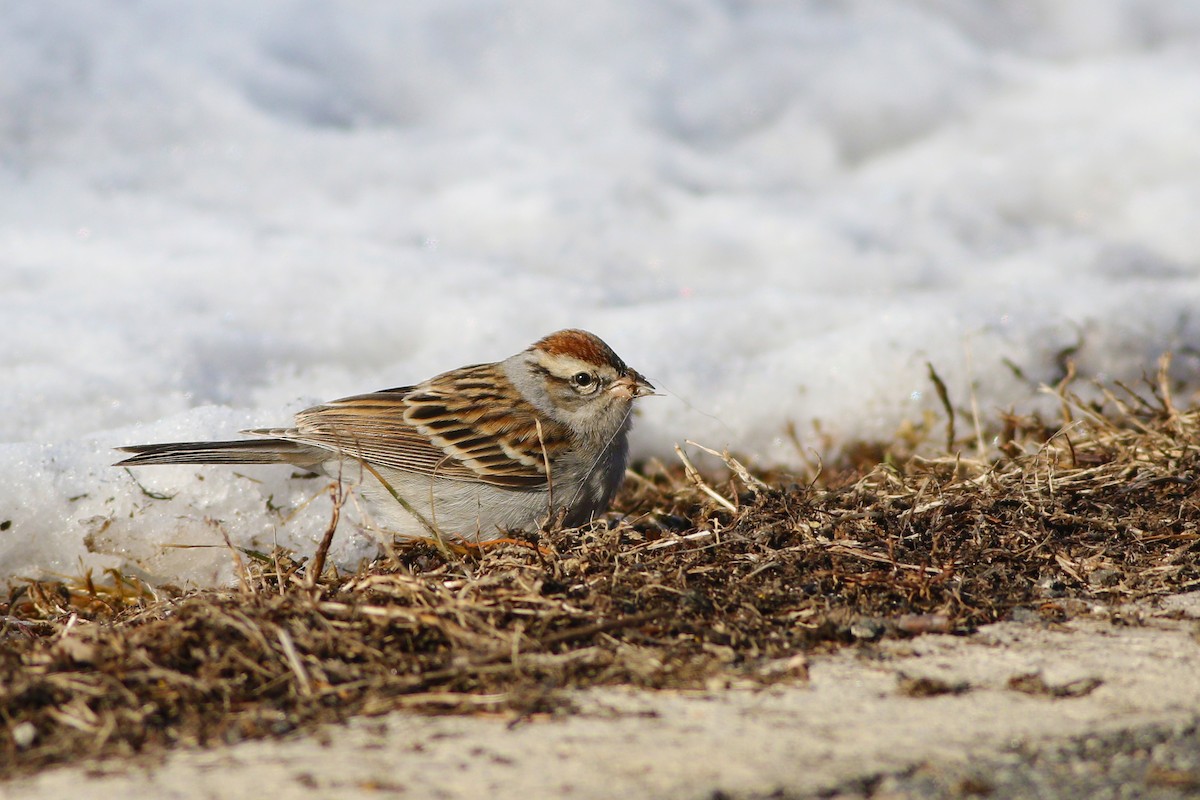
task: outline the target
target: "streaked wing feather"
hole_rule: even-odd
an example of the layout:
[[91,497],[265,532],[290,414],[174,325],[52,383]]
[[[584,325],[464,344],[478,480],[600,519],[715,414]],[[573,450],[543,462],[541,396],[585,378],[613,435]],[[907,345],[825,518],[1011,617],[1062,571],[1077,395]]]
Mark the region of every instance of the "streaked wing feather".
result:
[[296,429],[286,432],[286,438],[336,450],[379,466],[442,478],[478,481],[509,488],[539,488],[546,485],[546,470],[542,456],[542,443],[548,452],[560,451],[570,434],[564,425],[543,422],[540,441],[534,408],[522,399],[515,404],[495,391],[494,365],[481,365],[434,378],[423,384],[350,397],[308,409],[297,415]]
[[451,459],[404,420],[405,405],[402,393],[392,390],[342,399],[309,409],[297,415],[297,428],[289,433],[290,438],[328,448],[377,465],[420,474],[436,474],[445,478],[475,479],[479,477]]

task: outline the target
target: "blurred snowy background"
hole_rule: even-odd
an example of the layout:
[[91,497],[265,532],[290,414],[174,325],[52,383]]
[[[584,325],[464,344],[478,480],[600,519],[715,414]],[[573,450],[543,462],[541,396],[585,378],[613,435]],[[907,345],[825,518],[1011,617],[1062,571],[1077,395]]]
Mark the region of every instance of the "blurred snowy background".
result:
[[[546,2],[276,0],[272,2],[0,2],[0,483],[0,578],[118,567],[166,580],[227,580],[230,560],[223,548],[179,550],[164,544],[221,544],[221,527],[240,545],[269,548],[273,540],[309,553],[329,510],[322,500],[285,522],[269,505],[294,508],[323,484],[291,479],[287,468],[147,468],[135,474],[154,500],[111,464],[115,444],[226,437],[243,427],[285,424],[296,410],[321,400],[416,381],[457,365],[505,357],[560,326],[592,329],[669,395],[646,401],[634,437],[637,455],[665,455],[683,438],[734,448],[763,464],[797,461],[788,421],[810,447],[814,421],[835,438],[885,436],[935,403],[924,362],[932,361],[960,403],[974,384],[985,412],[1030,402],[1036,382],[1057,379],[1060,352],[1073,347],[1085,375],[1135,379],[1168,347],[1183,378],[1195,373],[1200,326],[1200,4],[1192,0],[901,0]],[[347,526],[334,553],[345,564],[372,550],[371,541]]]

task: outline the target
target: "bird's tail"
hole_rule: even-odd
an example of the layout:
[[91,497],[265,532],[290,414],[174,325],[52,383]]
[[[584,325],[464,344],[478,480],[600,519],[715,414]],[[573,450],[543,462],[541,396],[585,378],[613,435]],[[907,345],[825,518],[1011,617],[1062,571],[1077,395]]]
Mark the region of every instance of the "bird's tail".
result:
[[163,464],[271,464],[284,463],[308,467],[316,465],[322,460],[312,446],[283,439],[270,439],[227,441],[149,444],[121,447],[116,449],[135,455],[118,462],[113,466],[133,466]]

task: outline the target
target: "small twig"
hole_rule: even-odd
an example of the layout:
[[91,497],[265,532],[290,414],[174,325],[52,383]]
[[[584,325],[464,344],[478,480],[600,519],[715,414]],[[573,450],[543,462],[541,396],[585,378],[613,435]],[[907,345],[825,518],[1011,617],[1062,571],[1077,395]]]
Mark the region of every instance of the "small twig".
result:
[[737,507],[730,501],[708,486],[682,449],[678,444],[674,448],[682,463],[687,477],[694,485],[720,505],[733,513],[737,513]]
[[1177,432],[1179,428],[1179,414],[1173,402],[1169,376],[1169,370],[1173,355],[1169,352],[1163,352],[1158,361],[1157,382],[1163,408],[1166,412],[1168,422]]
[[239,551],[232,543],[228,533],[220,523],[211,519],[206,519],[206,522],[216,527],[220,532],[224,540],[226,546],[232,554],[237,565],[238,571],[239,583],[244,591],[250,592],[251,588],[249,580],[249,571],[246,564]]
[[273,539],[272,560],[275,571],[276,581],[278,592],[281,597],[285,594],[285,584],[282,567],[279,558],[280,550],[277,537],[277,529],[273,533]]
[[312,687],[292,638],[284,628],[278,627],[275,632],[289,666],[296,677],[300,693],[307,697],[312,695]]
[[1065,373],[1061,380],[1055,385],[1053,392],[1059,398],[1062,418],[1064,427],[1073,422],[1073,417],[1071,412],[1072,404],[1069,399],[1070,394],[1068,390],[1069,385],[1073,382],[1076,376],[1076,365],[1073,359],[1068,358],[1065,362]]
[[826,549],[835,554],[851,556],[863,560],[886,564],[901,569],[937,575],[941,575],[945,570],[932,567],[926,567],[898,562],[889,557],[874,554],[853,548],[841,543],[834,542],[825,545]]
[[931,362],[927,362],[928,374],[947,416],[946,435],[946,450],[948,454],[954,451],[955,431],[955,413],[949,398],[947,387],[934,368]]
[[633,615],[617,619],[580,626],[541,638],[537,643],[544,649],[558,644],[637,625],[657,619],[666,615],[665,610]]
[[548,513],[552,518],[554,511],[554,490],[551,467],[545,443],[542,426],[540,419],[535,416],[534,420],[539,443],[543,459],[547,483],[547,505]]
[[306,584],[309,589],[314,588],[322,575],[330,546],[340,518],[340,510],[346,498],[342,482],[339,480],[332,485],[330,490],[333,500],[331,518],[329,524],[317,549],[314,554],[313,559],[306,576]]
[[662,539],[639,546],[648,551],[652,551],[677,545],[687,541],[692,541],[713,536],[714,532],[710,530],[704,530],[693,533],[679,536],[669,539]]
[[687,439],[686,443],[723,460],[726,465],[750,491],[756,494],[760,491],[768,488],[764,482],[752,475],[746,467],[730,455],[728,451],[718,452],[695,442]]
[[163,500],[168,501],[174,499],[175,495],[169,495],[149,490],[135,477],[133,472],[126,466],[125,471],[144,496],[156,500]]

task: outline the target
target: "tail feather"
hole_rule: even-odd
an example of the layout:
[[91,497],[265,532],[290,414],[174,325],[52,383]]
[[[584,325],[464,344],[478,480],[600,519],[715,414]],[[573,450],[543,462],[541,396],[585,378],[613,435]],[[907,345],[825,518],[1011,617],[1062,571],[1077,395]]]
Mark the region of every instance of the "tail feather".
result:
[[116,449],[135,455],[118,462],[113,466],[132,466],[162,464],[273,464],[282,463],[311,467],[321,462],[320,453],[310,445],[302,444],[283,439],[273,439],[149,444],[121,447]]

